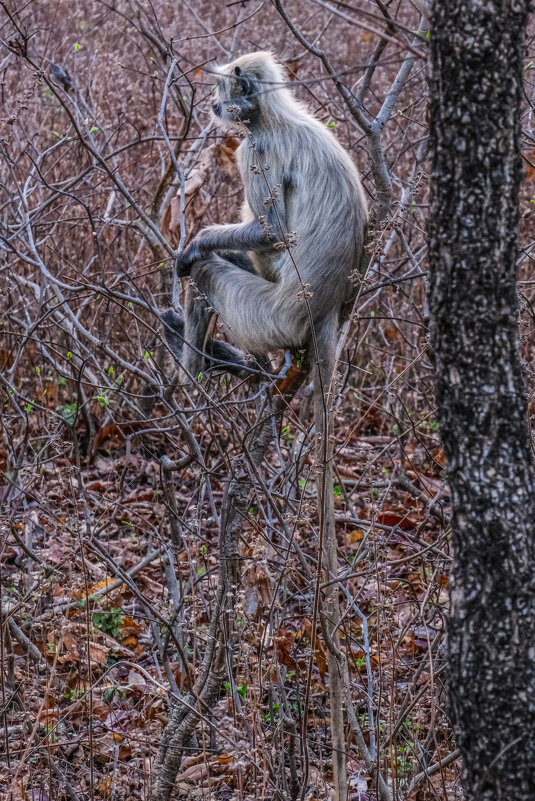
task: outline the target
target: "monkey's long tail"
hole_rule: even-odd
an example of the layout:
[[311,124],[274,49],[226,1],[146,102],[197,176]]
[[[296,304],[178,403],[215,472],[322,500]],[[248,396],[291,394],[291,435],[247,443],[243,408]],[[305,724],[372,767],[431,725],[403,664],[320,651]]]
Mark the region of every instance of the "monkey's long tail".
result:
[[333,774],[336,801],[344,801],[347,797],[347,776],[344,716],[344,680],[340,661],[343,657],[340,648],[340,624],[339,589],[336,580],[338,576],[338,561],[334,511],[333,472],[334,433],[333,428],[334,373],[337,329],[336,319],[318,329],[311,355],[314,362],[314,399],[318,464],[318,503],[323,580],[326,587],[324,595],[321,599],[320,618],[322,632],[328,648],[329,696],[330,700]]

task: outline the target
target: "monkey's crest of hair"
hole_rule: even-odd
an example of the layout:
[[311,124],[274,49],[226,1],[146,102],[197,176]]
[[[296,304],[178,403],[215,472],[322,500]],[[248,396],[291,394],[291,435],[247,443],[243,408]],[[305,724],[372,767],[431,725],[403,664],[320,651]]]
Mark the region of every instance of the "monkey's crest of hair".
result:
[[228,122],[246,121],[251,130],[260,125],[264,128],[283,119],[295,119],[296,114],[308,114],[307,110],[293,95],[287,87],[287,78],[284,68],[270,51],[258,51],[240,56],[228,64],[218,65],[215,68],[217,79],[213,109],[216,116],[221,120]]

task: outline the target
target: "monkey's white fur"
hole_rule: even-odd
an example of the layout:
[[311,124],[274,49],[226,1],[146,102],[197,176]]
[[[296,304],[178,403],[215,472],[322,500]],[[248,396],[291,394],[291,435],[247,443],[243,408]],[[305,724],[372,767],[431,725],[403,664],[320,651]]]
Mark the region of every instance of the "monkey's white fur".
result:
[[[278,348],[306,347],[311,343],[310,318],[311,314],[323,368],[330,366],[342,307],[354,291],[349,276],[360,264],[367,221],[366,204],[357,169],[330,129],[314,118],[289,90],[282,68],[270,52],[258,52],[241,56],[229,64],[218,67],[214,114],[226,123],[243,123],[249,133],[237,150],[237,160],[245,192],[241,224],[213,225],[201,231],[177,261],[180,275],[191,274],[196,285],[241,345],[254,354],[264,354]],[[206,328],[199,308],[189,309],[184,339],[202,350]],[[199,364],[199,354],[187,347],[183,362],[194,374]],[[239,258],[233,264],[231,252],[218,256],[218,251],[241,251],[250,255],[255,271]],[[288,248],[284,243],[295,238],[295,245]]]
[[[342,308],[354,292],[349,276],[360,264],[367,221],[366,205],[356,167],[330,130],[316,119],[294,98],[285,83],[283,70],[270,53],[257,51],[216,69],[218,76],[214,112],[222,121],[243,123],[249,133],[236,152],[245,192],[242,224],[212,226],[201,231],[176,262],[179,275],[189,275],[241,345],[257,356],[279,348],[310,347],[315,382],[314,403],[320,466],[318,494],[324,566],[328,576],[337,576],[336,547],[332,490],[332,442],[329,400],[337,334]],[[185,323],[170,310],[164,316],[169,344],[173,348],[171,333],[175,329],[180,344],[180,324],[186,344],[181,362],[195,378],[203,368],[202,348],[212,356],[225,356],[223,343],[205,342],[210,317],[205,303],[196,301],[189,287]],[[344,777],[344,731],[342,705],[333,674],[330,684],[333,727],[333,761],[336,777]],[[330,583],[328,608],[331,616],[330,631],[336,642],[337,588]],[[338,671],[335,656],[329,655],[329,670]],[[244,364],[234,351],[227,351],[232,362]],[[286,247],[295,233],[296,246]]]

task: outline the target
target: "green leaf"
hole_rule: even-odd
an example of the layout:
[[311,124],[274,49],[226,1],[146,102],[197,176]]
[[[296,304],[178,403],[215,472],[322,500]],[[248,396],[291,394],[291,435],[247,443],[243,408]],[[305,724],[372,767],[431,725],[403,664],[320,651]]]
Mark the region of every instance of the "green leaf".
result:
[[334,485],[333,488],[333,493],[339,497],[342,497],[342,491],[339,485]]
[[98,402],[102,405],[107,407],[109,404],[108,400],[104,397],[102,396],[98,396],[97,399]]
[[31,412],[33,407],[33,403],[29,403],[24,407],[24,411],[27,413]]
[[89,133],[92,134],[99,131],[97,126],[92,126],[90,129]]
[[40,376],[41,372],[40,367],[38,366],[36,366],[35,369],[38,376]]
[[82,46],[78,43],[75,43],[74,46],[75,51],[79,51],[81,47]]
[[61,404],[56,407],[56,411],[71,425],[73,425],[76,419],[77,409],[77,402],[73,401],[72,403]]
[[122,625],[124,615],[122,609],[118,607],[111,609],[93,613],[93,624],[95,627],[117,639],[120,635],[120,626]]
[[127,525],[132,527],[135,525],[131,522],[126,520],[121,520],[121,523],[125,525]]

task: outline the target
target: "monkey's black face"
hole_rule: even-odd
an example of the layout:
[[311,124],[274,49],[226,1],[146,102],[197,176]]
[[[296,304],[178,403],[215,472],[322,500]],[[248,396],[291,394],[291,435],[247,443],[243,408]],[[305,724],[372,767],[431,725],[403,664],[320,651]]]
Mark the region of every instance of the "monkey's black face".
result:
[[221,76],[217,81],[212,108],[214,115],[225,122],[232,123],[241,122],[247,124],[254,124],[259,115],[258,89],[255,77],[249,76],[238,67],[234,67],[234,74]]

